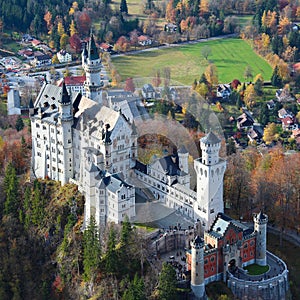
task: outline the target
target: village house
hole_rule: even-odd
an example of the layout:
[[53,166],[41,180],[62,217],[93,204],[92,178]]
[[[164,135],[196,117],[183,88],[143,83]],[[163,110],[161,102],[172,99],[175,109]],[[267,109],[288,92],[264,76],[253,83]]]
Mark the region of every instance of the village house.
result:
[[142,94],[143,98],[147,100],[150,99],[154,99],[156,95],[156,93],[154,87],[150,84],[145,84],[142,89]]
[[248,110],[244,109],[242,115],[240,115],[237,119],[237,128],[240,130],[244,128],[249,128],[253,126],[254,122],[254,120],[251,114]]
[[52,61],[50,56],[46,54],[41,54],[43,55],[35,55],[34,59],[31,62],[32,65],[36,67],[39,67],[48,66],[52,64]]
[[177,32],[177,28],[178,29],[176,24],[170,23],[166,24],[165,23],[164,30],[164,31],[172,33]]
[[67,63],[72,61],[72,55],[65,50],[61,49],[63,50],[61,50],[58,52],[57,53],[57,57],[60,63]]
[[152,44],[152,39],[145,35],[142,35],[138,37],[138,41],[139,45],[144,46],[148,46]]
[[217,97],[219,97],[223,99],[227,99],[231,94],[231,89],[229,84],[219,84],[217,88]]

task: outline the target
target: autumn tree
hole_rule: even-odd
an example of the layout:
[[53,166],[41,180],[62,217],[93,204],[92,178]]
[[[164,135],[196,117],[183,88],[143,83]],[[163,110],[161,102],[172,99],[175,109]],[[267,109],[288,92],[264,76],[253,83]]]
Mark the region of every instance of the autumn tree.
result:
[[133,78],[131,77],[129,78],[127,78],[125,82],[124,90],[127,91],[134,92],[135,90],[135,86],[133,80]]
[[246,215],[248,213],[249,207],[248,199],[250,196],[250,188],[248,184],[248,179],[250,176],[249,170],[246,165],[246,161],[244,155],[240,153],[236,153],[228,158],[228,163],[224,179],[224,199],[228,208],[229,206],[235,218],[239,218]]
[[254,85],[253,84],[248,84],[244,93],[244,101],[247,107],[249,108],[253,108],[253,107],[256,103],[256,99],[257,95],[255,91]]
[[53,26],[52,19],[52,15],[50,11],[47,11],[44,16],[44,20],[46,23],[47,28],[49,32],[51,31]]
[[70,32],[70,37],[74,36],[73,35],[78,33],[78,32],[76,28],[75,21],[73,20],[72,19],[69,30]]
[[217,69],[216,65],[212,64],[209,64],[205,70],[204,74],[208,82],[211,86],[214,86],[218,84],[218,78]]
[[152,79],[152,83],[154,87],[159,87],[161,83],[160,70],[156,70],[154,77]]
[[84,35],[82,36],[87,36],[89,33],[91,26],[92,22],[90,17],[88,13],[87,12],[83,12],[79,15],[77,23],[79,25],[77,26],[79,34]]
[[131,45],[135,47],[136,50],[136,46],[137,47],[139,43],[138,42],[138,32],[136,29],[131,32],[130,33],[130,41]]
[[76,53],[80,53],[81,49],[81,42],[79,37],[78,34],[74,34],[70,37],[69,41],[71,48],[75,50]]
[[272,142],[277,141],[279,137],[277,125],[274,123],[269,123],[269,124],[265,126],[263,137],[264,142],[268,145],[270,145]]
[[69,36],[65,33],[63,34],[62,35],[60,39],[60,48],[62,49],[66,49],[66,47],[69,42]]
[[57,32],[60,37],[64,34],[65,34],[65,30],[63,25],[63,21],[61,20],[59,20],[57,26]]

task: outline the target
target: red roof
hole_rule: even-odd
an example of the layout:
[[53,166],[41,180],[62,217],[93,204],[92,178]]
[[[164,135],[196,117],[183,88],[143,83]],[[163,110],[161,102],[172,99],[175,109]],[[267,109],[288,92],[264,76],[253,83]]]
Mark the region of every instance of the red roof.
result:
[[294,120],[290,117],[284,117],[286,118],[282,118],[281,120],[284,125],[290,125],[294,124]]
[[101,43],[100,46],[101,49],[106,50],[112,47],[110,46],[112,45],[110,45],[106,43]]
[[41,44],[41,41],[40,41],[36,39],[32,40],[31,42],[33,46],[37,46],[37,45]]
[[85,80],[86,80],[86,76],[69,76],[64,78],[64,81],[67,87],[68,86],[83,85]]
[[144,35],[142,35],[138,37],[138,41],[141,41],[139,42],[144,41],[150,40],[149,39],[149,37]]

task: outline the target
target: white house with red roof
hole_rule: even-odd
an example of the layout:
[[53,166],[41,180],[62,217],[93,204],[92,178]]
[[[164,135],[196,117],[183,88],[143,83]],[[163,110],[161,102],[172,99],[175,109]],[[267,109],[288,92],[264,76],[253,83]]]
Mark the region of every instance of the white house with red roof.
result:
[[76,95],[74,94],[80,93],[85,96],[84,83],[86,79],[86,76],[68,76],[66,77],[60,81],[58,85],[61,86],[62,86],[63,80],[65,84],[69,94]]
[[143,46],[147,46],[152,44],[152,39],[145,35],[142,35],[138,37],[138,41],[139,45]]

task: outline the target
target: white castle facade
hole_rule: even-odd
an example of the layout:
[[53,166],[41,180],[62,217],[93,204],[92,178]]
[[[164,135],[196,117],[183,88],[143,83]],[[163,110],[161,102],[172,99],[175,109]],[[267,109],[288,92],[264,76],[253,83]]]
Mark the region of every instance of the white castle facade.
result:
[[220,140],[211,132],[201,140],[202,158],[196,159],[194,163],[197,176],[197,192],[190,189],[190,176],[188,166],[188,153],[183,146],[175,153],[160,159],[149,165],[144,165],[137,160],[137,129],[134,122],[135,110],[127,103],[128,95],[116,105],[113,101],[109,101],[108,106],[103,105],[102,100],[101,61],[99,57],[93,35],[82,54],[82,64],[86,74],[86,80],[84,84],[85,95],[69,95],[64,83],[61,87],[45,83],[34,103],[30,102],[30,114],[32,133],[32,174],[37,178],[49,178],[59,181],[63,184],[74,181],[85,196],[85,225],[89,222],[91,216],[95,217],[97,224],[101,225],[111,221],[117,223],[121,222],[127,214],[130,220],[135,217],[135,199],[136,187],[128,182],[129,174],[134,174],[135,179],[139,180],[143,187],[151,191],[154,197],[169,207],[178,210],[185,215],[195,220],[200,219],[205,229],[209,228],[219,212],[223,212],[223,180],[226,164],[219,156]]

